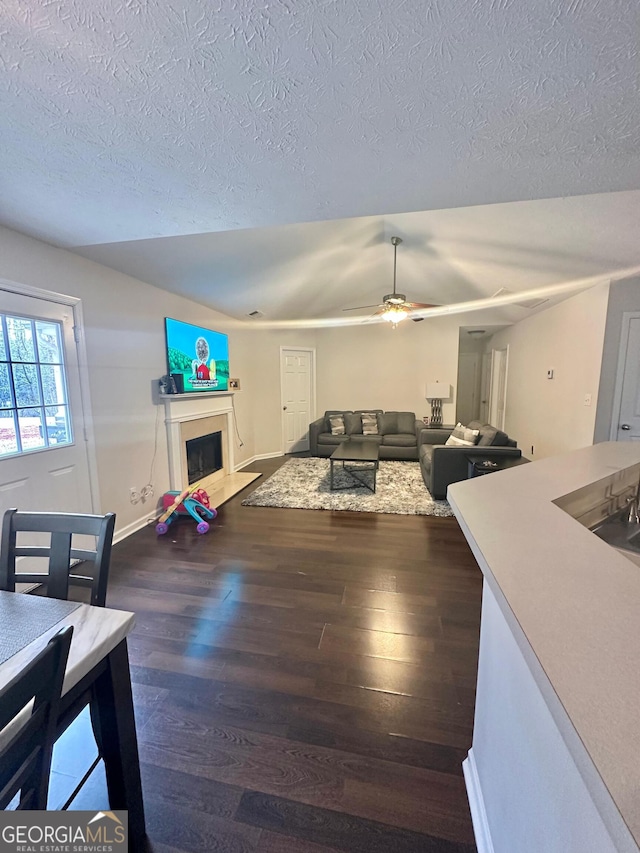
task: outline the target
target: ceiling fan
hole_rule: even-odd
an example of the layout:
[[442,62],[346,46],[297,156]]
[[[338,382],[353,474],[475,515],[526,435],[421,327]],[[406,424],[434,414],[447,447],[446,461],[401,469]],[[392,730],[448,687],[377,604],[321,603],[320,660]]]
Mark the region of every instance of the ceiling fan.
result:
[[[413,309],[424,309],[438,306],[413,302],[408,302],[405,295],[396,291],[397,246],[403,242],[400,237],[395,236],[390,239],[394,249],[393,288],[393,292],[383,296],[383,302],[376,305],[359,306],[352,308],[343,309],[344,311],[361,310],[365,308],[371,308],[376,307],[380,309],[371,316],[375,317],[380,317],[390,322],[395,329],[398,323],[410,316]],[[415,318],[416,322],[424,318]]]

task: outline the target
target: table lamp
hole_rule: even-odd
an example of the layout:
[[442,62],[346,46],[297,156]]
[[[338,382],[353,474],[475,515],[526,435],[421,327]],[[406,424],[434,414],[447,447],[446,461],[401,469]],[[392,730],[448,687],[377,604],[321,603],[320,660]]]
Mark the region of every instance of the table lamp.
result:
[[451,386],[449,384],[436,381],[427,383],[425,396],[431,405],[431,424],[438,425],[442,425],[442,400],[451,397]]

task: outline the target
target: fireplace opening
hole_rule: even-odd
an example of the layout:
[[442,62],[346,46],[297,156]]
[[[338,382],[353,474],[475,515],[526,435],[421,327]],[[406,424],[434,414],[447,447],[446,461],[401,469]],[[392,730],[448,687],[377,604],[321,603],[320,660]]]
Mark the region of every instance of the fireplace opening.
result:
[[186,441],[187,464],[188,470],[188,481],[189,485],[204,477],[214,473],[223,468],[222,451],[222,432],[218,431],[207,435]]

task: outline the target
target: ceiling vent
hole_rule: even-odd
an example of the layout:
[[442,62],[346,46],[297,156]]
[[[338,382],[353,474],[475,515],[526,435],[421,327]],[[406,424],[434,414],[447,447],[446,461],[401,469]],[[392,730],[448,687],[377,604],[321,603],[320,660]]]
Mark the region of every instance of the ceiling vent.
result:
[[[527,300],[518,301],[511,303],[527,309],[534,309],[549,301],[547,298],[535,298]],[[506,288],[500,288],[497,292],[492,295],[492,299],[500,296],[513,294],[513,291],[511,291]]]
[[253,319],[259,319],[263,317],[263,313],[257,310],[253,310],[255,311],[250,312],[247,316]]

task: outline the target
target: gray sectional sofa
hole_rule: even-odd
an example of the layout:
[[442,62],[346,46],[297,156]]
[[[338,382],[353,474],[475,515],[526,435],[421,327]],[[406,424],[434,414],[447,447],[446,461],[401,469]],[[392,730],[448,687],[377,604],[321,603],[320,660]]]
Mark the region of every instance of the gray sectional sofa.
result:
[[[359,410],[327,410],[323,416],[309,425],[310,453],[315,456],[328,457],[333,453],[337,445],[353,437],[379,443],[379,459],[402,460],[418,460],[418,440],[424,425],[422,421],[417,420],[414,412],[383,411],[376,409],[361,409]],[[378,435],[363,435],[361,417],[362,413],[376,413]],[[332,435],[329,420],[330,415],[344,415],[345,435]]]
[[474,454],[489,458],[503,458],[511,456],[521,457],[521,450],[517,448],[517,443],[502,431],[488,424],[482,424],[477,421],[471,421],[467,426],[472,430],[480,429],[479,443],[471,447],[458,447],[444,446],[452,430],[448,429],[422,429],[419,436],[419,460],[423,478],[428,489],[434,499],[445,499],[448,485],[467,479],[468,475],[469,455]]

